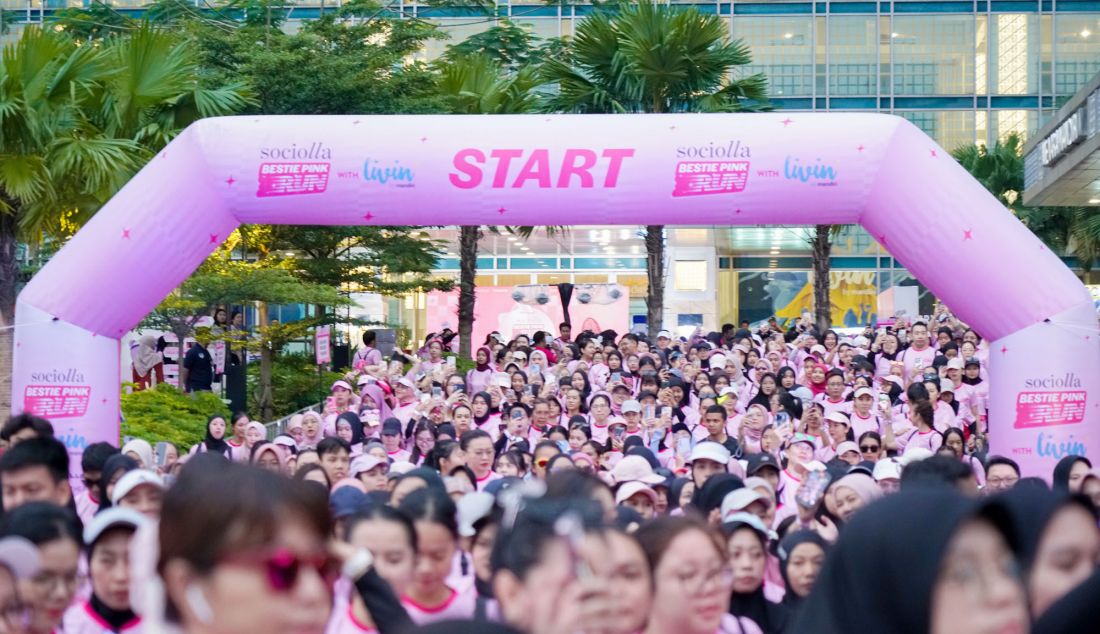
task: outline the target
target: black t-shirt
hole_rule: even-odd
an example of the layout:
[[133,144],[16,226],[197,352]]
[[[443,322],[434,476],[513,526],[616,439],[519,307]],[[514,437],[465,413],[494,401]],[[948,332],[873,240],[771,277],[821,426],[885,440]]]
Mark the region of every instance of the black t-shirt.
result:
[[185,391],[191,391],[201,390],[208,391],[212,389],[213,373],[213,365],[210,353],[201,345],[195,343],[187,352],[183,361],[183,366],[189,370],[189,374]]

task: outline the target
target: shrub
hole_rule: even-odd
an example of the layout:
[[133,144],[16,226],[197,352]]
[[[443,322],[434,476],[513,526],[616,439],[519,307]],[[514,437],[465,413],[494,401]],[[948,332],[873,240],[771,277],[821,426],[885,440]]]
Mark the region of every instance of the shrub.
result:
[[227,405],[215,394],[208,392],[186,394],[165,382],[150,390],[138,391],[120,396],[123,419],[121,427],[122,435],[145,439],[153,444],[161,440],[175,443],[182,453],[204,438],[206,422],[212,414],[221,414],[228,420],[229,413]]
[[[312,354],[283,354],[277,356],[273,364],[272,382],[273,400],[273,409],[276,419],[317,403],[327,396],[334,381],[344,378],[344,374],[324,371],[318,377],[318,368]],[[248,364],[249,412],[258,411],[257,400],[260,364],[258,360]]]

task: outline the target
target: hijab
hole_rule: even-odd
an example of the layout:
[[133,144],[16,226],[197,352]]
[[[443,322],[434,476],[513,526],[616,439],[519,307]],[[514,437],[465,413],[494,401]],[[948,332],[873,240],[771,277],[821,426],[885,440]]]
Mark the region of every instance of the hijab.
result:
[[359,416],[352,412],[344,412],[337,417],[336,424],[343,420],[349,423],[352,431],[352,437],[349,444],[353,446],[360,444],[364,441],[364,436],[363,425]]
[[[764,578],[758,587],[749,593],[730,592],[729,612],[737,617],[750,619],[760,627],[764,634],[781,634],[785,631],[790,619],[790,611],[786,606],[769,601],[764,595]],[[749,524],[735,522],[731,525],[727,524],[725,530],[727,542],[736,532],[748,530],[760,541],[762,549],[767,553],[767,537]]]
[[157,365],[163,362],[163,355],[156,350],[156,338],[152,335],[143,335],[138,341],[138,345],[133,355],[133,366],[136,373],[139,377],[145,377]]
[[386,401],[382,388],[375,384],[365,385],[362,391],[362,397],[368,398],[375,404],[375,408],[379,413],[378,421],[382,421],[392,417],[391,409]]
[[980,504],[945,488],[900,490],[856,514],[841,533],[816,582],[814,590],[804,601],[789,631],[793,634],[848,634],[854,632],[889,632],[893,634],[924,634],[930,630],[932,593],[949,539],[965,521],[978,515]]
[[[471,400],[471,415],[476,425],[479,427],[483,426],[489,419],[493,412],[492,399],[488,392],[478,392]],[[486,412],[484,416],[479,416],[475,414],[472,407],[473,401],[481,398],[486,405]]]
[[1056,602],[1035,621],[1031,634],[1063,634],[1069,632],[1081,632],[1094,631],[1100,619],[1100,601],[1096,601],[1100,594],[1100,570],[1097,570],[1087,579]]
[[487,346],[478,349],[478,352],[485,352],[486,363],[476,363],[476,352],[475,355],[476,371],[483,372],[491,371],[491,366],[490,364],[493,358],[493,351]]
[[830,549],[830,544],[816,532],[807,530],[799,530],[789,534],[780,541],[777,553],[780,564],[780,573],[786,589],[782,603],[793,610],[798,608],[806,598],[796,595],[791,589],[787,570],[791,555],[798,546],[807,543],[817,544],[827,556]]
[[140,467],[146,469],[155,469],[156,465],[153,456],[153,450],[151,445],[146,441],[139,438],[135,438],[125,444],[122,448],[121,453],[124,454],[132,452],[138,455],[140,459]]
[[[862,472],[851,472],[837,480],[832,487],[834,491],[839,488],[844,487],[854,491],[863,501],[865,506],[883,497],[883,491],[872,477]],[[859,512],[864,510],[862,507]]]
[[[821,363],[817,363],[806,375],[806,381],[808,386],[815,397],[821,394],[825,393],[826,386],[828,378],[829,367]],[[814,369],[820,369],[824,374],[823,380],[819,383],[814,383],[810,378]]]
[[677,477],[672,480],[669,486],[668,497],[668,510],[671,511],[680,507],[680,497],[685,486],[692,483],[691,479],[683,477]]
[[446,489],[445,483],[440,475],[436,470],[426,467],[419,467],[409,471],[399,477],[398,482],[402,481],[409,478],[418,478],[425,482],[427,488],[436,490],[445,493]]
[[1079,495],[1071,495],[1064,491],[1050,491],[1034,488],[1021,489],[1016,487],[996,498],[1007,512],[1011,528],[1019,547],[1019,561],[1025,576],[1030,569],[1038,552],[1040,541],[1048,525],[1057,513],[1068,506],[1076,504],[1082,507],[1095,519],[1096,512],[1087,498]]
[[[320,441],[324,439],[324,425],[320,415],[316,412],[312,411],[308,411],[303,414],[303,440],[301,444],[302,447],[315,447]],[[304,429],[305,417],[314,417],[317,421],[317,430],[315,435],[311,436],[306,433]]]
[[258,462],[261,455],[266,452],[271,452],[277,459],[282,468],[286,470],[287,464],[287,456],[285,451],[280,448],[280,446],[268,441],[261,441],[256,443],[251,452],[250,463],[255,464]]
[[[215,415],[209,418],[206,427],[206,433],[202,444],[207,452],[218,453],[228,456],[230,451],[230,447],[226,441],[224,432],[222,438],[218,439],[214,438],[210,430],[211,424],[215,419],[220,418],[224,421],[224,417]],[[227,424],[226,433],[230,430]]]
[[1088,459],[1082,456],[1076,455],[1071,455],[1063,458],[1058,462],[1053,472],[1052,483],[1052,490],[1066,492],[1068,492],[1070,472],[1077,462],[1084,462],[1091,470],[1092,464]]
[[735,490],[744,488],[744,484],[741,478],[729,473],[719,473],[712,476],[705,481],[702,487],[697,487],[692,499],[692,504],[702,513],[703,518],[707,518],[712,510],[719,509],[726,495]]
[[139,464],[133,459],[120,453],[112,456],[105,462],[102,472],[99,488],[100,509],[108,508],[112,506],[111,499],[107,493],[107,489],[109,484],[116,474],[129,472],[140,468]]

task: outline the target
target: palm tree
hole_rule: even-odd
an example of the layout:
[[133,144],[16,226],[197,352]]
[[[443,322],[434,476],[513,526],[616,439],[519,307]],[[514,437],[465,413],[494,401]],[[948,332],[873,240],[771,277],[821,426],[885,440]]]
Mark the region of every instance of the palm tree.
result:
[[[19,269],[15,247],[20,236],[33,243],[45,236],[66,239],[104,203],[158,150],[186,125],[201,117],[230,114],[247,104],[247,96],[241,84],[211,89],[200,87],[197,61],[186,44],[170,33],[143,25],[101,41],[79,43],[62,30],[27,27],[19,40],[5,47],[0,69],[0,326],[13,324]],[[10,375],[12,330],[0,329],[0,373]],[[0,408],[10,404],[10,380],[0,375]]]
[[[719,16],[703,14],[692,8],[674,7],[645,0],[636,4],[616,5],[613,10],[599,10],[581,22],[564,56],[545,60],[540,71],[544,81],[557,85],[557,93],[545,99],[544,107],[552,112],[603,113],[731,112],[769,109],[764,75],[737,76],[739,68],[752,62],[749,48],[740,40],[729,40],[728,28]],[[662,329],[665,261],[664,226],[650,225],[646,227],[645,241],[648,261],[647,320],[651,334]]]
[[996,142],[992,148],[981,145],[965,145],[954,150],[951,155],[1054,251],[1075,255],[1085,273],[1090,272],[1093,261],[1100,256],[1100,216],[1093,207],[1029,207],[1022,204],[1024,181],[1023,139],[1016,133],[1011,133]]
[[[450,55],[446,62],[440,64],[440,92],[446,101],[448,110],[455,114],[514,114],[534,111],[537,104],[534,91],[538,84],[538,79],[532,67],[524,67],[515,72],[508,72],[498,60],[480,53]],[[460,267],[459,289],[458,328],[460,344],[459,357],[470,358],[472,350],[471,340],[475,306],[475,281],[477,266],[478,241],[483,234],[482,227],[476,226],[460,226],[459,245]],[[531,235],[532,227],[505,228],[526,238]]]

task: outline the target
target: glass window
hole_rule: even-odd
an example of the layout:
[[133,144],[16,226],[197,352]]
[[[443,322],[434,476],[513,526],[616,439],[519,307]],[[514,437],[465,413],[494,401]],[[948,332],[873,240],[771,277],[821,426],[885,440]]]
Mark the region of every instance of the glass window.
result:
[[877,68],[878,62],[877,19],[872,16],[832,16],[829,21],[828,31],[829,41],[829,91],[831,96],[868,95],[876,95]]
[[912,122],[934,139],[944,148],[950,151],[964,145],[973,144],[976,140],[974,111],[966,110],[958,110],[942,111],[931,110],[927,111],[900,111],[896,113]]
[[742,39],[752,52],[753,63],[744,68],[746,74],[761,72],[766,74],[769,84],[769,95],[780,97],[812,95],[814,78],[813,23],[811,16],[784,17],[770,16],[738,16],[733,21],[733,37]]
[[486,30],[492,26],[492,20],[475,17],[465,17],[461,18],[440,18],[431,20],[439,26],[441,31],[450,39],[433,39],[426,42],[419,56],[420,59],[430,61],[439,58],[445,51],[448,46],[460,43],[470,36]]
[[707,261],[703,260],[677,260],[674,269],[675,273],[674,278],[676,291],[703,291],[707,289]]
[[1020,135],[1024,142],[1038,129],[1039,123],[1038,110],[999,110],[994,112],[993,122],[994,126],[994,140],[1002,139],[1010,133],[1014,132]]
[[1056,14],[1055,19],[1055,80],[1057,95],[1072,95],[1094,75],[1100,70],[1100,18],[1095,14]]
[[1011,95],[1037,94],[1039,90],[1040,44],[1039,16],[1032,14],[995,14],[992,18],[992,29],[990,34],[989,61],[991,88],[994,94]]
[[934,16],[894,16],[891,35],[893,49],[893,91],[895,95],[936,95],[973,94],[975,79],[975,21],[972,15],[938,15]]

